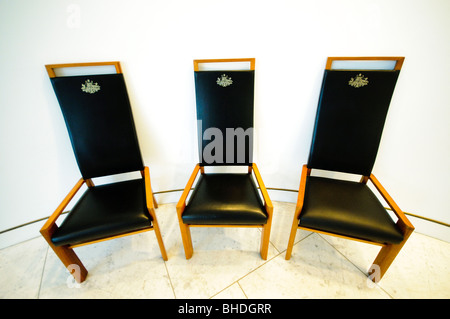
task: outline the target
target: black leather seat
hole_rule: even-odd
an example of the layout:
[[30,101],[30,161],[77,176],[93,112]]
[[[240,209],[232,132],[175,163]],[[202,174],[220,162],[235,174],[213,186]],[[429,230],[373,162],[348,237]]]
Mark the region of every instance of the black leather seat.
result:
[[[266,260],[268,249],[273,207],[256,165],[253,161],[253,123],[254,101],[254,59],[242,59],[251,63],[250,70],[198,71],[198,60],[194,60],[194,69],[198,134],[199,163],[194,170],[177,205],[177,210],[186,258],[191,258],[193,253],[190,227],[200,226],[219,227],[217,226],[259,227],[263,229],[261,241],[261,257]],[[217,173],[206,172],[205,169],[214,166],[244,166],[247,173]],[[225,60],[201,60],[201,63],[218,62],[237,62],[233,59]],[[201,174],[194,188],[194,182],[200,170]],[[192,186],[194,189],[188,202],[187,198]],[[261,188],[262,199],[259,193],[256,184]],[[253,179],[252,171],[257,182]]]
[[[377,154],[386,116],[404,58],[381,58],[380,60],[390,59],[397,60],[395,70],[332,70],[327,67],[325,71],[319,100],[308,162],[303,166],[297,203],[286,254],[286,259],[290,259],[297,229],[303,229],[383,246],[372,267],[372,280],[377,281],[382,277],[408,238],[414,228],[400,209],[381,185],[372,173]],[[360,182],[341,180],[329,177],[320,177],[312,175],[312,170],[317,170],[362,175]],[[366,184],[370,180],[398,218],[395,222],[376,196]],[[351,60],[376,60],[376,58],[347,58]],[[333,60],[342,58],[329,58],[326,66],[331,66]]]
[[352,237],[374,242],[398,244],[404,239],[403,234],[387,213],[386,210],[366,184],[355,182],[310,176],[308,176],[306,182],[306,187],[303,207],[299,226],[325,231],[336,234],[344,234]]
[[[46,66],[64,118],[76,160],[82,177],[41,229],[41,233],[67,268],[78,264],[79,273],[73,275],[78,282],[84,281],[87,275],[87,271],[72,249],[77,246],[137,233],[154,229],[163,259],[167,261],[167,257],[155,213],[156,202],[151,189],[149,170],[144,164],[142,159],[130,103],[124,79],[119,62],[99,63],[63,64]],[[90,75],[55,77],[54,68],[93,66],[114,64],[117,74]],[[139,172],[142,178],[96,186],[92,179],[130,172]],[[88,186],[84,193],[58,228],[56,221],[71,200],[84,184]]]
[[152,218],[147,209],[145,190],[145,186],[142,179],[133,180],[109,184],[88,188],[71,210],[52,237],[52,241],[56,246],[67,245],[74,245],[135,231],[147,228],[152,225]]
[[192,195],[192,197],[182,216],[184,224],[210,225],[261,225],[267,223],[268,216],[252,178],[251,174],[201,174]]

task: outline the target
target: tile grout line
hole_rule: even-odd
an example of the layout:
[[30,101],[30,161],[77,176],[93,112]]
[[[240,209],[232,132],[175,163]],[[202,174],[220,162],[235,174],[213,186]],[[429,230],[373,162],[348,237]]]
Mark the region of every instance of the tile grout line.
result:
[[38,299],[40,299],[41,288],[42,286],[44,273],[47,261],[49,249],[48,245],[46,248],[45,258],[44,259],[43,266],[41,274],[41,276],[38,289],[37,298]]
[[[247,295],[242,287],[239,283],[239,281],[246,277],[268,263],[284,253],[287,249],[285,249],[280,252],[272,242],[270,242],[275,249],[275,250],[279,253],[274,255],[274,256],[257,267],[253,269],[249,272],[219,292],[219,293],[223,291],[231,286],[235,283],[237,283],[246,297],[248,299],[249,299]],[[294,247],[296,245],[313,234],[312,232],[306,236],[298,241],[299,242],[294,243]],[[218,293],[214,295],[214,296],[218,294]]]
[[[210,297],[208,298],[211,299],[219,294],[229,288],[234,284],[237,283],[239,287],[247,299],[249,299],[247,295],[242,287],[239,283],[239,281],[246,277],[255,271],[268,263],[273,260],[277,257],[281,255],[285,250],[284,250],[280,252],[272,242],[270,242],[270,243],[278,253],[276,254],[271,258],[265,261],[260,265],[250,271],[241,277],[234,281],[229,285],[224,288]],[[309,236],[308,234],[307,238]]]
[[[356,265],[348,258],[337,248],[324,237],[320,234],[318,234],[324,241],[334,249],[343,257],[352,265],[366,277],[368,281],[368,274],[362,270]],[[375,285],[381,289],[390,299],[394,299],[395,298],[381,286],[380,287],[379,283],[374,283],[374,285]]]
[[246,298],[247,299],[249,299],[243,288],[240,284],[238,280],[237,282],[236,282],[239,287]]
[[[265,261],[260,265],[236,280],[221,290],[209,297],[210,300],[222,292],[229,288],[236,283],[237,283],[239,287],[247,299],[248,299],[248,297],[245,293],[244,289],[242,287],[239,283],[240,280],[244,278],[250,274],[254,271],[258,269],[283,253],[286,250],[281,251],[277,249],[276,245],[270,240],[269,241],[269,242],[277,252],[273,257],[268,260]],[[262,228],[258,228],[259,231],[262,232]],[[310,235],[306,236],[307,237]]]
[[168,262],[164,261],[164,264],[166,271],[169,281],[174,297],[174,299],[178,299],[177,298],[173,284],[167,267],[167,263]]

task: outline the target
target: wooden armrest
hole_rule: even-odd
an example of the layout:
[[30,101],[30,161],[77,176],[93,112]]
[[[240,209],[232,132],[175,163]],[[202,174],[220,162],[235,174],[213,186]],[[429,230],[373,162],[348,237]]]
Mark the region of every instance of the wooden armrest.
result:
[[146,165],[144,168],[144,181],[145,185],[146,199],[147,207],[149,211],[155,208],[155,206],[153,200],[153,195],[150,180],[149,169]]
[[380,193],[395,214],[399,219],[397,223],[401,228],[403,232],[410,232],[415,229],[414,228],[414,227],[403,212],[394,201],[381,184],[372,173],[369,178]]
[[54,225],[58,217],[60,216],[64,209],[75,195],[81,187],[85,182],[82,177],[64,199],[54,212],[48,219],[47,221],[41,229],[40,232],[43,234],[47,232],[51,229],[53,229],[53,225]]
[[309,170],[306,164],[304,164],[302,168],[301,178],[300,183],[297,201],[296,205],[295,214],[296,218],[298,219],[303,206],[304,201],[304,197],[306,185],[306,179],[310,174],[310,168]]
[[185,208],[186,204],[186,200],[192,186],[200,169],[200,165],[198,164],[197,164],[194,169],[186,186],[183,192],[179,201],[176,206],[176,209],[178,213],[180,218]]
[[262,179],[259,171],[256,164],[254,163],[252,163],[252,167],[257,181],[264,199],[265,203],[265,207],[267,211],[268,214],[271,215],[273,211],[273,205],[266,189]]

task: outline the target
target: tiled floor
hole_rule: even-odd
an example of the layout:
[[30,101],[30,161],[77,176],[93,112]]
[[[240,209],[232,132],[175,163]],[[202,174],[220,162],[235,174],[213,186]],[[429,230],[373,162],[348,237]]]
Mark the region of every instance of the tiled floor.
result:
[[150,232],[77,248],[76,252],[89,271],[88,279],[77,287],[63,266],[41,237],[0,250],[0,298],[212,298],[287,298],[450,298],[450,244],[415,232],[411,237],[382,280],[376,286],[368,281],[366,274],[380,247],[302,231],[298,231],[291,261],[285,261],[285,252],[295,204],[276,201],[268,260],[263,262],[259,254],[260,230],[239,228],[193,228],[194,255],[191,260],[185,260],[174,203],[159,206],[157,213],[169,259],[166,263],[161,257],[154,233]]

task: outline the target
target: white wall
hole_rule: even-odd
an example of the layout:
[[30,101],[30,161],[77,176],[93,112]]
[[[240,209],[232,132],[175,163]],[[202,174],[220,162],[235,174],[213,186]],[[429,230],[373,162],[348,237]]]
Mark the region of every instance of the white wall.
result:
[[[256,138],[255,157],[267,187],[298,189],[301,165],[306,162],[323,71],[327,56],[406,56],[392,102],[374,172],[404,211],[449,223],[450,137],[449,79],[450,69],[450,0],[389,0],[373,1],[351,0],[266,1],[160,0],[156,1],[20,0],[0,0],[0,231],[5,229],[50,215],[80,176],[74,158],[62,116],[44,67],[48,63],[121,60],[128,87],[145,163],[150,167],[154,191],[183,188],[197,160],[195,106],[192,60],[198,58],[256,57]],[[283,193],[272,191],[273,200],[295,200],[295,193]],[[160,201],[175,201],[179,195],[160,197]],[[34,229],[25,236],[34,237],[38,234]]]

